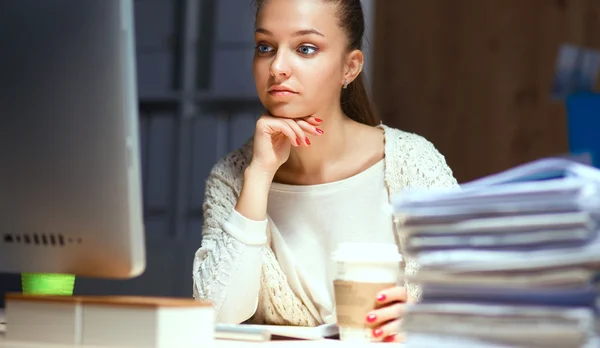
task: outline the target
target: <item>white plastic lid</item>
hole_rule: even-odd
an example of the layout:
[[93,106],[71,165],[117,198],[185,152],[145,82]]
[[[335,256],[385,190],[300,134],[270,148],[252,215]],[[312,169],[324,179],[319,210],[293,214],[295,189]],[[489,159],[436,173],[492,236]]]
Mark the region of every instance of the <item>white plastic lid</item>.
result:
[[402,261],[402,255],[398,252],[398,248],[396,244],[388,243],[369,243],[348,242],[344,243],[340,243],[337,248],[332,254],[332,259],[335,261],[358,262],[365,262],[369,263],[374,262],[398,262]]

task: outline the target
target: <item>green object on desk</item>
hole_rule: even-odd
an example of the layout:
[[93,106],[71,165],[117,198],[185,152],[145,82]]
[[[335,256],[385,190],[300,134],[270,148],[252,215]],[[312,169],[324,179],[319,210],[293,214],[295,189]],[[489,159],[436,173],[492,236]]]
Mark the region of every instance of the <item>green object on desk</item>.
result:
[[58,274],[36,273],[21,273],[22,290],[23,294],[30,295],[48,295],[71,296],[73,295],[74,284],[75,280],[75,275],[69,274]]

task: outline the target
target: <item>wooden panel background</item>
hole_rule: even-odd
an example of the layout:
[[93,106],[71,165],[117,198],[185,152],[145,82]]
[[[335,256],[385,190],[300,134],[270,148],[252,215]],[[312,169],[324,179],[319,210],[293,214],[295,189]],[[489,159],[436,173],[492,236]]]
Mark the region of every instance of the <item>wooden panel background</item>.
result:
[[549,96],[558,46],[566,42],[600,48],[600,0],[392,0],[377,0],[376,5],[373,94],[381,116],[388,125],[423,135],[435,144],[446,157],[457,178],[462,182],[495,172],[539,157],[565,153],[568,149],[566,119],[563,105],[550,100]]

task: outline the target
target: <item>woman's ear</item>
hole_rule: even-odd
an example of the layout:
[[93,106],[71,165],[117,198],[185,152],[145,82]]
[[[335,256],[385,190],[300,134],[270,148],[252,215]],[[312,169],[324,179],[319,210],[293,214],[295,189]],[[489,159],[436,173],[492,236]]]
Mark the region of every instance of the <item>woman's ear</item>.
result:
[[349,53],[347,57],[345,70],[344,74],[344,78],[341,84],[346,86],[354,81],[358,76],[362,72],[364,64],[364,56],[361,50],[354,50]]

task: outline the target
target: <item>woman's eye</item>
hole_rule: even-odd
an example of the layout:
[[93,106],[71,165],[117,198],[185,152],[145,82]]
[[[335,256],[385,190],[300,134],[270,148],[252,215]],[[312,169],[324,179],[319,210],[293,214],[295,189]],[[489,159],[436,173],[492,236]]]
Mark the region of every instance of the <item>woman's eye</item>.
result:
[[273,48],[267,45],[263,44],[260,44],[256,46],[256,50],[260,53],[268,53],[272,51],[273,49]]
[[310,55],[315,54],[318,50],[318,48],[312,46],[308,46],[304,45],[305,46],[300,46],[298,49],[299,52],[304,55]]

